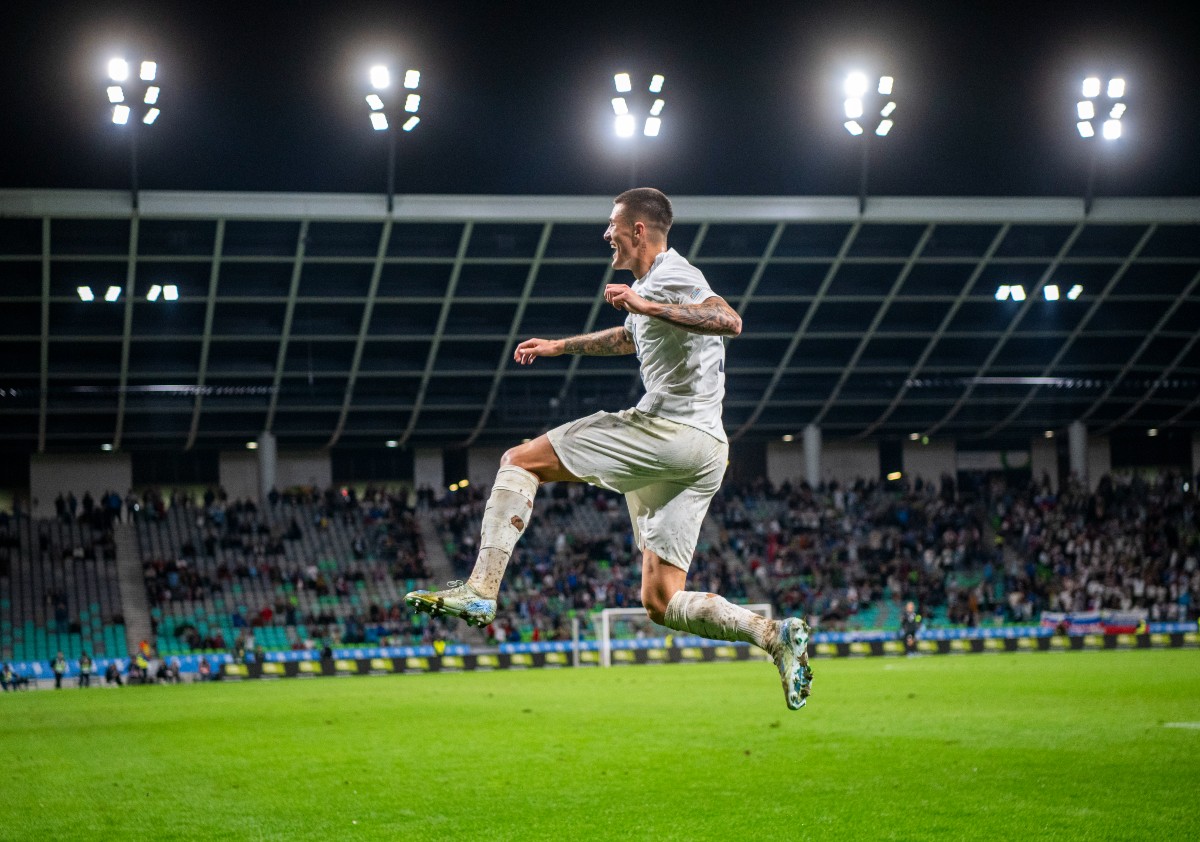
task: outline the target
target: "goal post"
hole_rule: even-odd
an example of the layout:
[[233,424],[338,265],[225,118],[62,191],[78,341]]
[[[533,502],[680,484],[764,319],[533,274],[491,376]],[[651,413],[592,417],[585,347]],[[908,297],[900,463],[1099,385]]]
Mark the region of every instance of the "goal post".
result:
[[[612,664],[612,640],[617,639],[642,638],[663,638],[674,635],[680,635],[680,632],[655,623],[647,616],[644,608],[606,608],[601,611],[598,632],[598,640],[601,666],[609,668]],[[740,606],[769,619],[773,619],[773,609],[769,603],[754,603]]]

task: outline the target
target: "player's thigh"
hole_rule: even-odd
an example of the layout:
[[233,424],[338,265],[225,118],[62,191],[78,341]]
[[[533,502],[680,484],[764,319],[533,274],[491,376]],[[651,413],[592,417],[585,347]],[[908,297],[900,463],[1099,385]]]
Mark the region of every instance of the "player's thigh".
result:
[[509,449],[502,457],[501,464],[520,467],[536,475],[541,482],[570,481],[579,481],[581,479],[564,466],[548,436],[544,434]]
[[690,484],[675,482],[660,482],[639,488],[626,494],[626,499],[634,529],[634,537],[640,549],[653,552],[658,558],[686,574],[695,551],[700,531],[712,497],[719,485],[711,487],[704,483]]

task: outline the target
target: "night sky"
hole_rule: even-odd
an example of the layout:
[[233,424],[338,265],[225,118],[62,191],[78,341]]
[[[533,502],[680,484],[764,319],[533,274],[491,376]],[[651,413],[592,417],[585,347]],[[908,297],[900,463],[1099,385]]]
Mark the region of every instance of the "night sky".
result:
[[842,81],[854,66],[895,75],[899,105],[894,133],[872,147],[871,194],[1073,196],[1083,192],[1090,146],[1074,132],[1074,104],[1083,75],[1125,75],[1129,89],[1124,139],[1099,150],[1097,195],[1164,196],[1200,195],[1200,33],[1182,3],[903,3],[437,2],[106,2],[8,5],[0,26],[0,65],[6,78],[0,188],[127,188],[128,130],[109,123],[105,68],[111,54],[158,59],[164,115],[139,140],[143,189],[357,192],[383,191],[387,141],[370,129],[364,98],[368,65],[386,59],[422,70],[422,126],[399,139],[397,193],[607,194],[629,186],[629,147],[613,135],[610,101],[614,71],[667,77],[663,135],[639,144],[639,180],[675,194],[851,195],[857,192],[860,148],[841,126]]

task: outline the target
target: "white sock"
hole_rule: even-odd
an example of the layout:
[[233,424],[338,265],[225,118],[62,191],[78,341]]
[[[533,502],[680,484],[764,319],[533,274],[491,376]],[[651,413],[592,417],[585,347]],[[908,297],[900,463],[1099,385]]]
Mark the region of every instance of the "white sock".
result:
[[515,466],[502,466],[498,471],[482,520],[480,551],[468,583],[481,596],[492,599],[497,597],[501,581],[515,544],[525,530],[532,512],[533,502],[539,483],[538,477],[525,469]]
[[730,602],[717,594],[701,592],[678,591],[671,599],[667,607],[664,622],[667,627],[712,639],[752,643],[769,652],[778,639],[778,623]]

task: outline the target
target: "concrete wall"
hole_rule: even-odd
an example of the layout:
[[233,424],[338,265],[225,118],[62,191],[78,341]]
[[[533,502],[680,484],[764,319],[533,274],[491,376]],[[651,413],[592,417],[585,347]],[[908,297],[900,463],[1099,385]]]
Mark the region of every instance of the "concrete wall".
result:
[[[471,448],[468,452],[468,478],[472,484],[490,488],[494,481],[500,464],[500,460],[506,448],[499,447],[495,448]],[[451,482],[456,482],[463,477],[446,478]]]
[[247,450],[239,451],[224,451],[219,454],[219,484],[226,492],[231,500],[259,500],[259,473],[257,452]]
[[1057,441],[1053,439],[1048,439],[1043,436],[1037,436],[1031,439],[1031,473],[1033,481],[1040,482],[1044,474],[1049,476],[1052,491],[1057,492],[1059,488]]
[[[80,501],[87,492],[98,502],[101,494],[114,490],[123,497],[132,487],[132,460],[128,453],[102,453],[98,454],[35,454],[30,457],[30,501],[31,513],[39,517],[53,517],[55,513],[54,502],[58,495],[72,492]],[[34,500],[38,501],[34,509]]]
[[446,487],[444,472],[443,453],[440,449],[423,448],[414,450],[413,484],[415,488],[419,489],[427,486],[439,492]]
[[1111,449],[1108,437],[1088,437],[1087,446],[1087,470],[1088,488],[1093,491],[1098,487],[1100,480],[1106,475],[1111,474]]
[[1200,433],[1193,433],[1191,452],[1192,454],[1191,469],[1193,478],[1200,474]]
[[333,486],[331,461],[328,451],[318,450],[316,451],[303,451],[279,452],[277,462],[277,486],[280,490],[294,486],[314,486],[320,489],[325,489]]
[[912,484],[919,478],[936,486],[940,485],[941,478],[945,475],[955,477],[957,472],[956,449],[955,442],[938,440],[924,445],[917,441],[904,441],[902,452],[902,470],[905,480]]
[[[844,485],[851,484],[858,479],[877,480],[880,472],[880,460],[877,442],[859,442],[828,440],[822,441],[821,454],[821,480],[825,483],[835,480]],[[786,481],[795,484],[803,483],[806,473],[805,455],[803,441],[791,442],[770,442],[766,448],[767,477],[772,484],[779,485]]]

